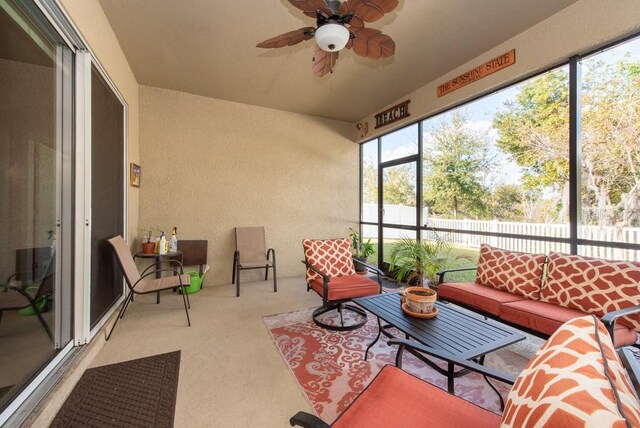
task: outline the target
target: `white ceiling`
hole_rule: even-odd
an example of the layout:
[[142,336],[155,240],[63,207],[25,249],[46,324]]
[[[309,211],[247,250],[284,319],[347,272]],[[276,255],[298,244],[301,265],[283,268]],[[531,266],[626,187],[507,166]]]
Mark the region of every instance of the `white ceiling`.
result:
[[139,83],[215,98],[335,119],[354,122],[433,80],[563,9],[578,0],[402,0],[395,11],[367,27],[376,28],[391,36],[396,42],[395,56],[384,60],[374,61],[359,57],[349,50],[342,50],[333,73],[317,79],[310,71],[315,41],[310,40],[291,47],[267,50],[254,47],[258,42],[291,30],[314,25],[314,21],[285,0],[99,0]]

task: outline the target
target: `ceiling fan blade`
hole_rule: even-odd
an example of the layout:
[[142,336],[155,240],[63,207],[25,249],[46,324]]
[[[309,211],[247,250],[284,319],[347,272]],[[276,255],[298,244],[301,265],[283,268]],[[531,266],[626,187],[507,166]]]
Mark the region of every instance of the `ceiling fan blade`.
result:
[[316,11],[319,10],[326,14],[329,17],[333,15],[333,13],[331,9],[326,2],[326,0],[289,0],[290,3],[295,7],[303,11],[304,14],[313,18],[316,18]]
[[316,45],[313,59],[312,60],[312,71],[315,76],[321,77],[328,73],[332,73],[337,60],[339,55],[339,51],[332,52],[328,52],[323,50],[318,46]]
[[364,28],[364,22],[375,22],[384,16],[384,14],[392,12],[399,4],[399,0],[346,0],[340,5],[339,12],[341,16],[349,12],[353,12],[354,16],[349,23],[352,28]]
[[362,29],[353,29],[351,30],[355,37],[348,42],[346,47],[351,50],[356,54],[360,56],[372,59],[378,59],[390,57],[395,53],[395,43],[391,37],[378,30],[369,28],[364,28]]
[[257,47],[264,48],[277,48],[294,45],[306,40],[313,38],[314,34],[314,27],[305,27],[300,29],[291,31],[272,38],[266,40],[256,45]]

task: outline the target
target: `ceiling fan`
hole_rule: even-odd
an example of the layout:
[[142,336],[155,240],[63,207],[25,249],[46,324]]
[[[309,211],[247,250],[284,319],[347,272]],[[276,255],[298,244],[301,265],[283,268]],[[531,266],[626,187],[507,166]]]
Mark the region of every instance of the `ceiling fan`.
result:
[[316,44],[312,65],[312,72],[319,77],[332,72],[339,55],[339,51],[345,47],[360,56],[372,59],[388,58],[395,53],[395,42],[387,35],[378,30],[364,27],[365,23],[375,22],[395,9],[399,5],[399,0],[288,0],[292,5],[301,10],[308,16],[316,19],[316,27],[305,27],[268,39],[256,45],[261,48],[277,48],[294,45],[315,37]]

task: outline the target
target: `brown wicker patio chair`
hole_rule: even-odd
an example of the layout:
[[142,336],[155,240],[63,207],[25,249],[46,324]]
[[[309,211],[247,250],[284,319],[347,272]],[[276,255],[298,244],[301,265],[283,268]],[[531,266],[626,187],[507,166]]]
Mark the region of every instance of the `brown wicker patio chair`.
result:
[[267,251],[264,227],[235,227],[236,249],[234,253],[232,283],[236,283],[236,296],[240,297],[240,270],[261,269],[265,269],[265,281],[268,280],[269,267],[273,269],[273,284],[274,292],[277,292],[276,261],[275,249],[271,248]]
[[[182,294],[188,325],[191,325],[188,311],[190,304],[186,288],[189,284],[189,275],[184,275],[182,269],[182,264],[176,260],[163,260],[151,265],[140,274],[125,240],[120,236],[116,236],[107,241],[112,248],[128,287],[129,291],[123,302],[118,316],[106,338],[108,341],[117,324],[118,320],[122,318],[130,302],[132,301],[135,294],[147,294],[154,293],[165,290],[170,290],[179,287],[183,288]],[[175,275],[156,279],[155,275],[163,272],[170,272]],[[172,268],[151,269],[165,263],[176,265]]]

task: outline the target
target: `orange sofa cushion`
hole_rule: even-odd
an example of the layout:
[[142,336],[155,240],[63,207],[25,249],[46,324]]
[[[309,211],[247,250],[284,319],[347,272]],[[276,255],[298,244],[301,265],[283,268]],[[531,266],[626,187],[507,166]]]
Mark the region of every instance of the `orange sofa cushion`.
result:
[[[328,300],[332,301],[350,299],[378,294],[380,293],[380,285],[376,282],[365,276],[356,274],[351,276],[337,277],[331,278],[328,287]],[[314,279],[310,284],[312,289],[322,296],[324,295],[323,283],[322,278]]]
[[516,301],[525,300],[525,298],[508,292],[472,283],[444,283],[439,286],[438,293],[439,298],[450,301],[460,303],[491,314],[496,316],[500,316],[500,309],[502,304]]
[[[303,239],[303,247],[306,261],[331,278],[343,276],[355,275],[355,270],[352,256],[351,241],[348,237],[339,239],[317,240]],[[307,283],[311,284],[312,281],[318,278],[323,278],[311,269],[307,269],[306,278]]]
[[451,427],[476,427],[481,428],[498,427],[500,423],[499,416],[453,395],[437,387],[427,383],[391,365],[386,365],[364,391],[359,396],[338,418],[333,424],[333,428],[375,428],[427,426],[444,428]]
[[508,396],[502,419],[502,427],[536,427],[541,426],[563,428],[578,426],[591,427],[613,427],[640,426],[640,405],[632,387],[605,328],[594,316],[586,316],[569,321],[556,331],[530,361],[518,377]]
[[538,300],[542,283],[543,272],[546,259],[545,254],[536,254],[508,251],[492,247],[486,244],[482,244],[476,273],[476,283],[482,285],[505,291],[534,300]]
[[[585,313],[574,309],[567,308],[544,302],[527,300],[518,301],[505,303],[500,310],[500,316],[503,320],[549,335],[553,334],[563,324],[568,321],[585,315]],[[617,347],[626,346],[635,343],[637,336],[635,330],[629,328],[619,323],[616,323],[615,330],[615,343]]]
[[[593,314],[601,317],[605,314],[616,310],[640,304],[640,263],[624,261],[613,261],[553,252],[549,254],[548,272],[547,279],[541,295],[541,300],[547,302]],[[640,331],[640,313],[626,317],[620,318],[619,322]]]

